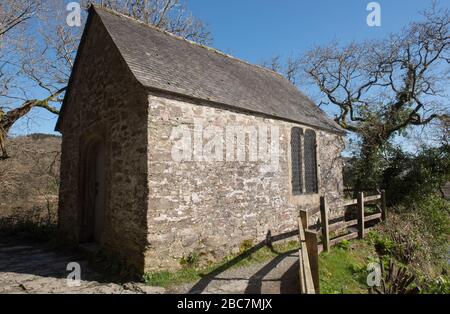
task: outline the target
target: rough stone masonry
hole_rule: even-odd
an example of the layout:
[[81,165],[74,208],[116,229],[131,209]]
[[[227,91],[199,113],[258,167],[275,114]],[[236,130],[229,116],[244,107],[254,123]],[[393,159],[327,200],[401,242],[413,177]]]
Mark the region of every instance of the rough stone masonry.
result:
[[[150,268],[179,267],[179,261],[191,254],[199,254],[212,259],[218,259],[231,252],[237,253],[243,241],[253,241],[254,244],[265,239],[268,231],[275,235],[295,230],[300,207],[307,209],[319,206],[319,195],[327,195],[329,202],[334,203],[339,200],[343,188],[342,181],[342,164],[339,156],[343,146],[340,136],[317,130],[317,141],[319,180],[319,194],[292,196],[290,173],[290,131],[296,124],[195,104],[165,96],[149,96],[149,132],[148,179],[150,192],[147,212],[149,249],[146,253],[146,259]],[[280,132],[279,171],[267,171],[268,163],[247,161],[243,162],[221,161],[189,161],[183,162],[173,161],[171,154],[176,139],[170,140],[172,130],[179,125],[186,125],[193,129],[195,119],[204,121],[206,125],[222,128],[232,125],[245,126],[263,125],[279,127]],[[245,142],[248,154],[248,138]]]
[[[125,263],[139,273],[155,270],[180,268],[182,260],[194,256],[206,261],[220,259],[226,255],[238,252],[243,243],[257,243],[265,239],[267,233],[278,235],[295,229],[300,208],[309,209],[319,206],[319,197],[325,194],[331,204],[338,201],[343,189],[341,152],[343,148],[342,130],[294,86],[278,74],[190,42],[118,14],[98,7],[91,7],[88,18],[56,129],[62,133],[61,179],[59,197],[59,227],[61,238],[78,245],[93,242],[106,254]],[[173,148],[178,139],[173,137],[173,130],[182,126],[190,130],[195,137],[195,121],[223,130],[230,126],[251,127],[264,126],[278,130],[277,170],[271,172],[266,161],[248,159],[235,161],[219,161],[177,160],[173,158]],[[314,193],[294,195],[292,187],[291,132],[293,127],[314,130],[316,140],[314,162],[318,189]],[[246,157],[251,150],[250,140],[245,141]]]

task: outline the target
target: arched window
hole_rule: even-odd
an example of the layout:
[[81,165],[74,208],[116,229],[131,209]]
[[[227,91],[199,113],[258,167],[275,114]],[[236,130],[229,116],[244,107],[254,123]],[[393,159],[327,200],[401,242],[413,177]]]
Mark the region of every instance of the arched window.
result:
[[303,164],[302,155],[302,145],[301,145],[303,130],[297,127],[291,128],[291,152],[292,174],[292,190],[294,195],[302,194],[303,186],[303,179],[302,162]]
[[305,182],[305,189],[306,193],[318,193],[317,174],[316,146],[316,133],[312,130],[306,130],[304,137],[304,160]]

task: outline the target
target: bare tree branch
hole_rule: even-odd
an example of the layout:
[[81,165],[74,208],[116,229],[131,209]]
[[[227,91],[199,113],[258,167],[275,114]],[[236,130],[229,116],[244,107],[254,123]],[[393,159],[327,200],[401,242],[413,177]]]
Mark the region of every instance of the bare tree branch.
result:
[[[5,144],[7,134],[18,120],[26,116],[34,108],[41,108],[57,115],[66,89],[80,40],[82,28],[70,27],[66,24],[67,11],[64,2],[60,0],[3,0],[0,4],[0,149],[3,159],[7,157]],[[203,23],[188,12],[184,4],[178,0],[83,0],[82,4],[86,9],[91,3],[103,6],[173,33],[202,44],[211,43],[211,35]],[[83,20],[86,20],[86,12],[83,12]],[[32,34],[28,31],[33,28]]]
[[[449,83],[448,66],[450,44],[449,29],[449,13],[448,9],[438,10],[434,6],[423,13],[424,21],[413,23],[399,34],[393,35],[386,39],[374,42],[353,43],[344,47],[335,44],[325,47],[318,47],[305,54],[301,63],[307,78],[319,88],[327,102],[337,107],[340,111],[335,120],[343,127],[380,144],[388,139],[396,132],[411,126],[427,124],[435,119],[448,115],[449,105],[444,92]],[[440,105],[434,106],[439,101]]]

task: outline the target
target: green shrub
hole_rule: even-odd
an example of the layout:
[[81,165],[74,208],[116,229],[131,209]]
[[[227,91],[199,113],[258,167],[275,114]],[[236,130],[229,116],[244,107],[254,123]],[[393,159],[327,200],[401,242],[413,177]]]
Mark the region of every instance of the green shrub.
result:
[[450,278],[447,276],[441,275],[443,276],[440,276],[436,279],[430,281],[424,284],[423,288],[421,289],[421,293],[424,294],[450,294]]
[[350,248],[350,242],[347,240],[343,240],[343,241],[337,244],[336,247],[338,247],[344,250],[349,250]]
[[253,240],[249,239],[248,240],[244,240],[241,244],[239,249],[240,253],[243,253],[247,251],[253,247]]
[[450,234],[450,202],[436,195],[431,195],[426,198],[420,201],[414,206],[417,211],[422,218],[428,229],[435,238],[441,242],[446,240]]
[[373,232],[369,232],[368,236],[368,240],[375,248],[378,254],[382,256],[387,255],[392,255],[394,251],[395,247],[395,243],[386,235],[382,233]]
[[448,241],[450,234],[450,227],[449,202],[434,195],[431,195],[406,207],[399,207],[395,211],[391,210],[387,222],[377,227],[378,233],[369,233],[369,239],[375,246],[379,255],[388,255],[393,257],[398,261],[414,269],[420,273],[430,276],[434,275],[447,262],[449,245]]
[[381,182],[381,186],[386,189],[386,194],[388,198],[388,203],[392,205],[411,204],[424,199],[436,193],[441,186],[450,180],[450,145],[443,145],[445,146],[434,148],[424,149],[416,155],[409,154],[404,152],[399,149],[394,149],[391,153],[388,163],[388,167],[383,171],[383,182]]
[[427,229],[421,217],[416,213],[404,213],[402,214],[391,214],[386,224],[384,224],[381,228],[383,235],[386,239],[385,245],[389,250],[387,252],[403,264],[410,265],[423,269],[433,263],[432,253],[433,237]]
[[180,261],[181,266],[188,268],[193,268],[198,267],[200,260],[200,255],[196,252],[191,252],[190,254],[185,257],[183,257]]

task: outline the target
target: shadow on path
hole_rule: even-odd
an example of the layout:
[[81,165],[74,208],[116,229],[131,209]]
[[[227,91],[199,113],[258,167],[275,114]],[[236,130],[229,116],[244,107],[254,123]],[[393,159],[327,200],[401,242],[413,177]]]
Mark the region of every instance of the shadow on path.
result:
[[[293,254],[298,252],[298,250],[293,250],[283,253],[278,252],[274,250],[272,243],[290,238],[294,236],[298,235],[298,229],[290,232],[285,233],[274,236],[269,231],[265,241],[262,241],[248,250],[207,274],[192,287],[188,293],[195,294],[206,292],[209,285],[214,281],[247,281],[247,285],[245,289],[242,293],[257,294],[269,292],[274,293],[299,293],[298,260],[291,264],[286,262],[287,259],[299,259]],[[269,247],[277,256],[257,269],[252,273],[247,276],[229,277],[224,276],[231,268],[244,259],[249,257],[263,247]],[[268,291],[263,291],[263,286],[267,283],[269,286]],[[278,268],[277,273],[281,271],[281,274],[272,274]],[[286,263],[289,266],[284,270]],[[274,287],[270,287],[271,283]]]

